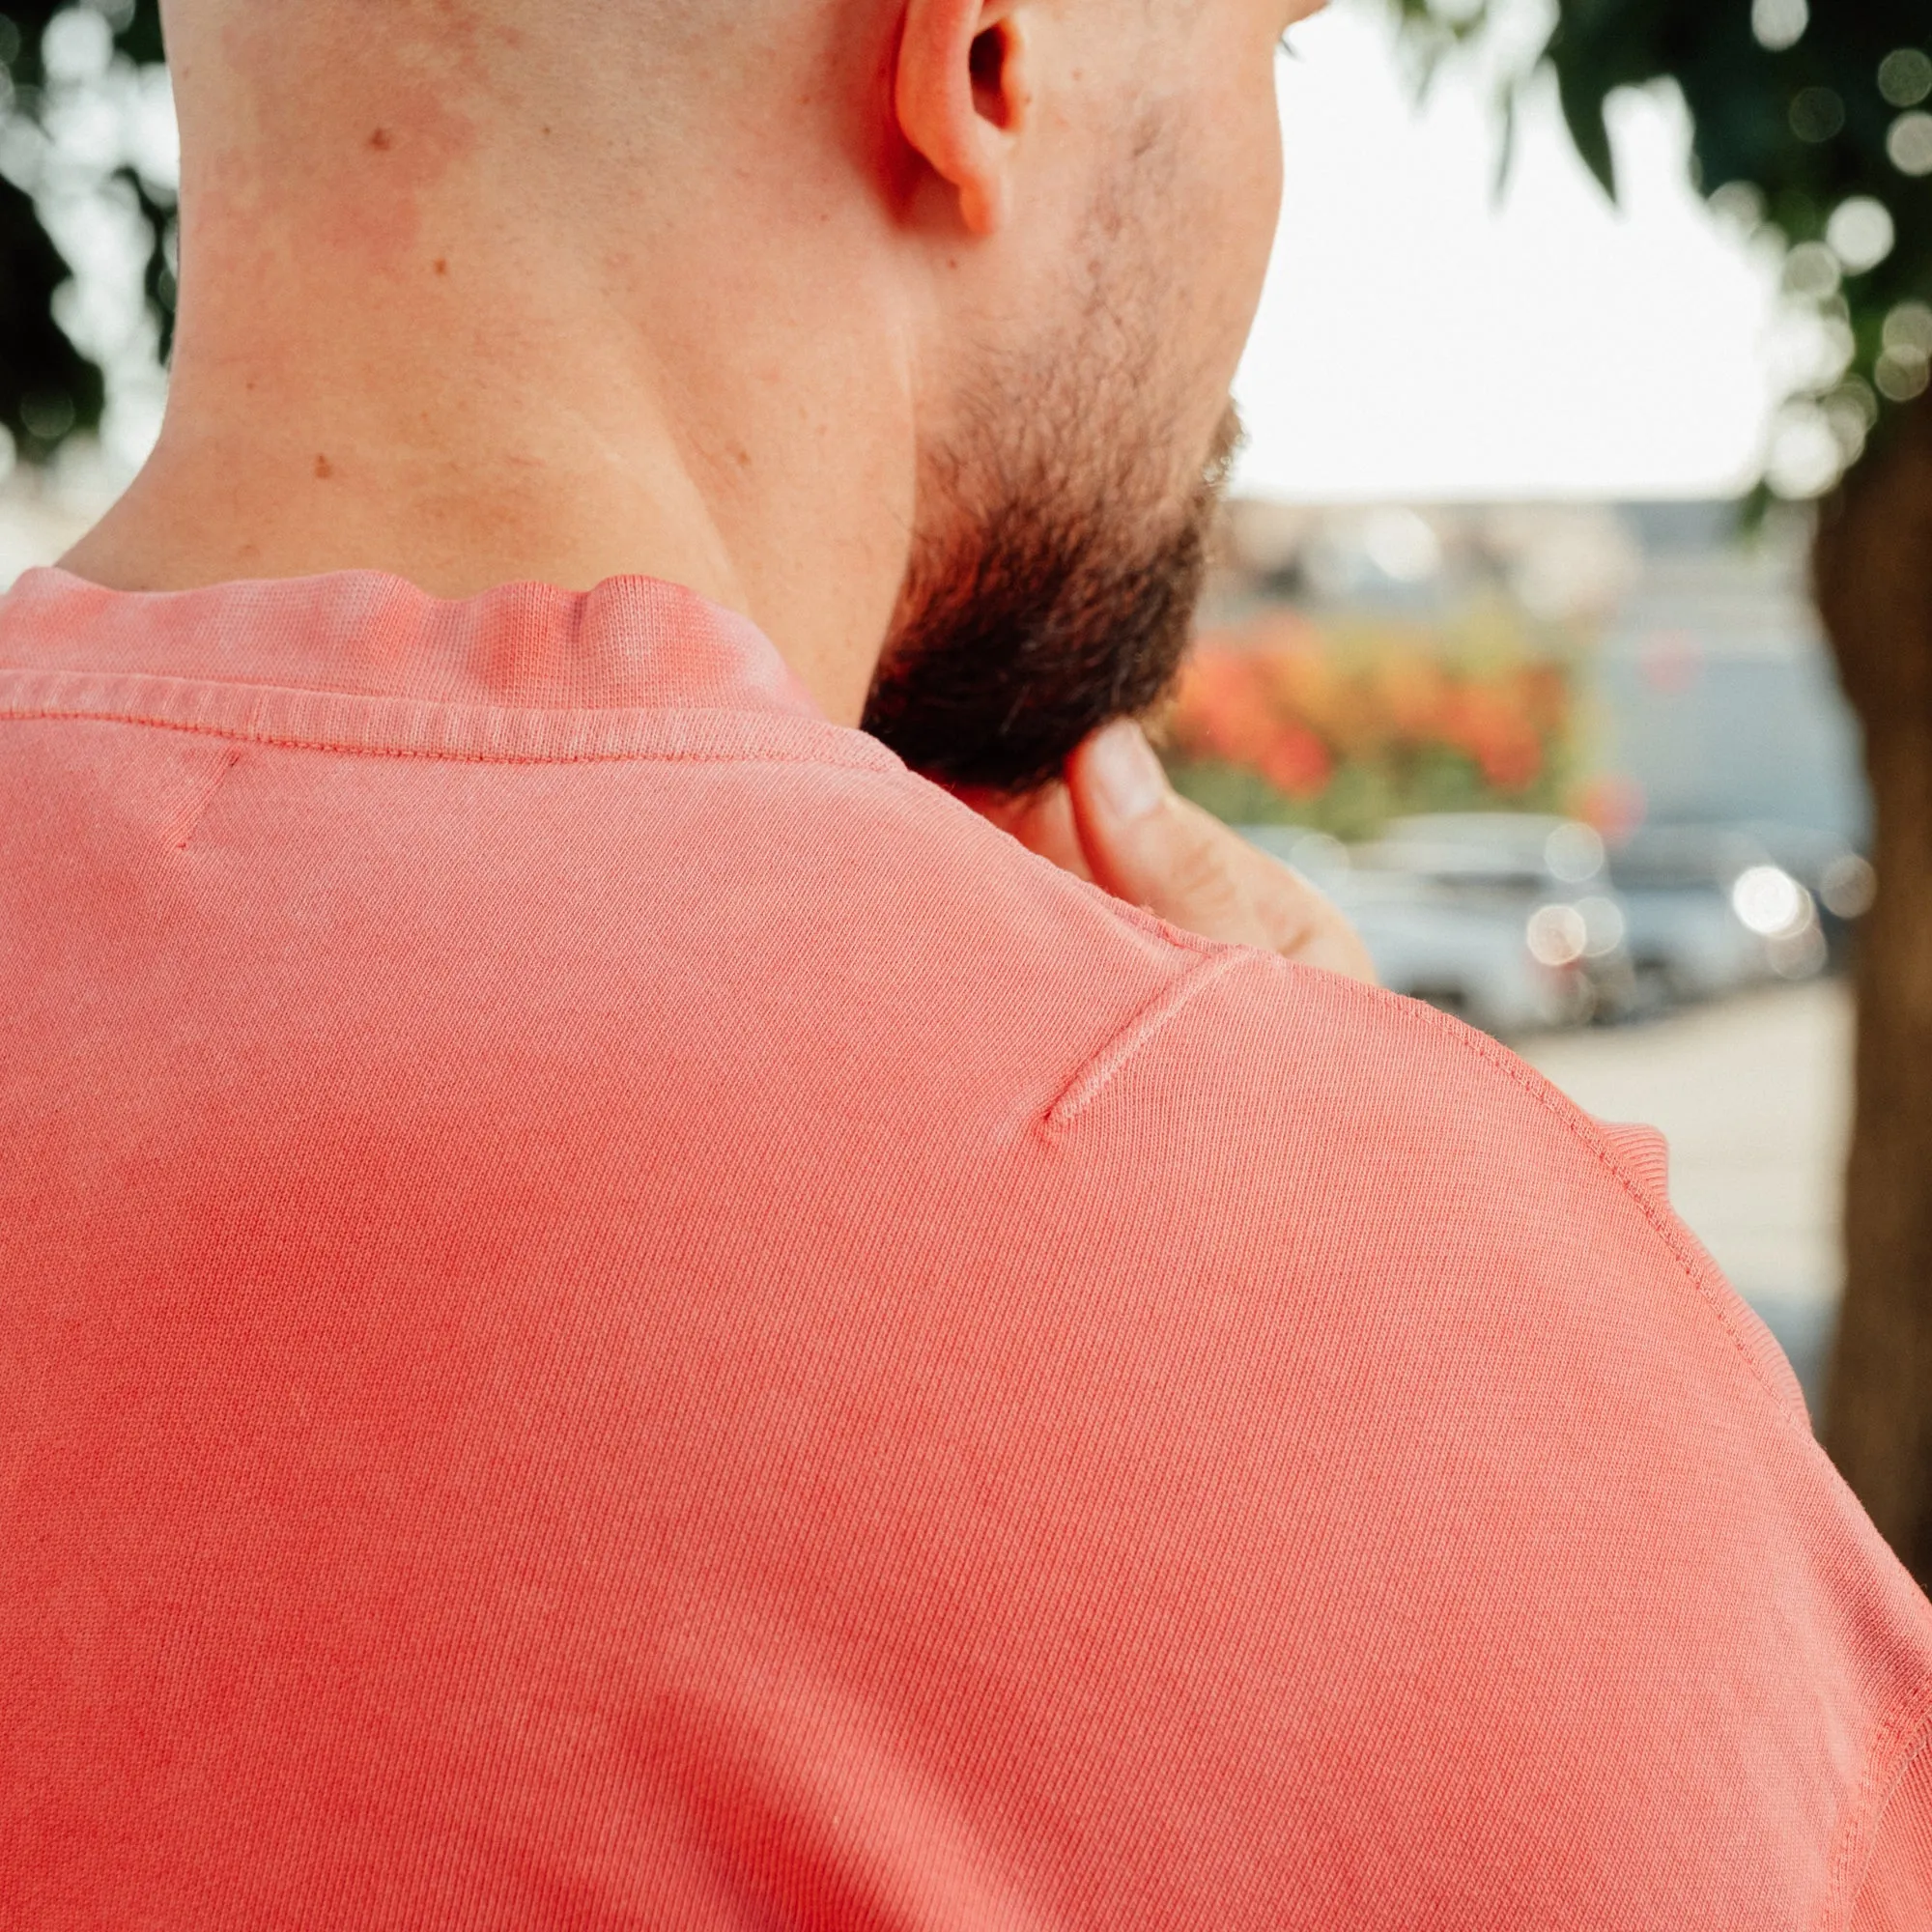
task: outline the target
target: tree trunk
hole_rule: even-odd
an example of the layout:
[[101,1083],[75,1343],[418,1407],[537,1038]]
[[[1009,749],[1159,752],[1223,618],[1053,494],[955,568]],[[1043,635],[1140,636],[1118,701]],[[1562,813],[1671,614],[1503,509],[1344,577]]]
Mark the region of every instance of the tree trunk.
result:
[[1932,1586],[1932,398],[1899,412],[1881,446],[1856,468],[1821,517],[1813,558],[1819,602],[1848,694],[1863,724],[1874,801],[1878,899],[1860,932],[1856,966],[1859,1010],[1855,1124],[1846,1196],[1847,1291],[1827,1404],[1825,1445],[1879,1527],[1922,1585]]

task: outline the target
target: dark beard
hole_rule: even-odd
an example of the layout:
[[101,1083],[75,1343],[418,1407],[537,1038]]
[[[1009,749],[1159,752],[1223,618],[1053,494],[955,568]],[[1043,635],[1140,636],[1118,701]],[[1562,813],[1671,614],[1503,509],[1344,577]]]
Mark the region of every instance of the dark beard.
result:
[[1150,508],[1149,475],[1173,476],[1167,455],[1145,439],[1080,475],[1078,461],[1040,462],[978,515],[961,508],[963,464],[950,465],[940,496],[950,504],[946,535],[918,543],[863,724],[918,772],[954,788],[1020,796],[1056,779],[1073,751],[1097,728],[1118,718],[1145,716],[1168,695],[1186,654],[1208,562],[1210,533],[1241,431],[1231,408],[1201,478],[1183,500]]

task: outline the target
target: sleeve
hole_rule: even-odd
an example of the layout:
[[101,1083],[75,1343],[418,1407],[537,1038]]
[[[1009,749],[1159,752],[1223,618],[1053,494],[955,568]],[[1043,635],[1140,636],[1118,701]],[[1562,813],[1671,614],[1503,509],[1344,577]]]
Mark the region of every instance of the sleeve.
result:
[[1932,1925],[1932,1721],[1921,1728],[1883,1806],[1864,1875],[1857,1895],[1847,1932],[1921,1932]]

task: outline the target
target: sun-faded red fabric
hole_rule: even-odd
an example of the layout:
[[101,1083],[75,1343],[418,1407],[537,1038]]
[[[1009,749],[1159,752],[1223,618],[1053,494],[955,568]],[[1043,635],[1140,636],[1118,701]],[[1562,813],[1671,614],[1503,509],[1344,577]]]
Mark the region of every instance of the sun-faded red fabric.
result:
[[1597,1932],[1922,1927],[1932,1922],[1932,1615],[1818,1452],[1776,1348],[1668,1211],[1653,1145],[1600,1129],[1503,1050],[1412,1003],[1162,927],[1051,868],[810,704],[753,629],[666,584],[620,579],[585,596],[523,585],[451,605],[373,574],[139,598],[34,573],[0,608],[0,1923],[28,1928],[837,1928],[837,1932],[1582,1927]]

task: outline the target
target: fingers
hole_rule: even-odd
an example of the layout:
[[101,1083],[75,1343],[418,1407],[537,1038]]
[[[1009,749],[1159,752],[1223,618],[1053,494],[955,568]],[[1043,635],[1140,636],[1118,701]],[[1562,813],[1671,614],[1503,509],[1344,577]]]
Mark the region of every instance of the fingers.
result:
[[1375,975],[1365,948],[1337,910],[1297,873],[1248,843],[1206,811],[1176,794],[1138,724],[1121,721],[1090,738],[1068,762],[1065,793],[1090,874],[1103,889],[1204,938],[1260,948],[1372,982]]
[[1067,785],[1084,847],[1096,882],[1110,893],[1203,936],[1246,945],[1264,945],[1265,936],[1245,890],[1246,881],[1215,835],[1224,829],[1206,814],[1191,812],[1170,786],[1160,763],[1137,725],[1119,722],[1089,739],[1067,763]]
[[1368,949],[1345,915],[1320,891],[1291,867],[1247,843],[1214,821],[1218,829],[1241,848],[1234,863],[1250,867],[1254,875],[1250,890],[1270,949],[1288,957],[1375,985],[1378,978]]
[[1191,932],[1224,943],[1249,945],[1373,983],[1376,974],[1365,948],[1338,910],[1308,882],[1174,792],[1138,725],[1118,723],[1092,737],[1067,763],[1065,781],[1019,799],[968,795],[965,801],[1049,862]]

